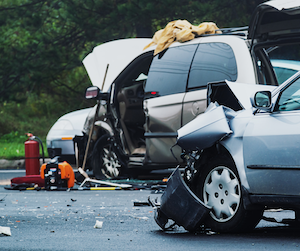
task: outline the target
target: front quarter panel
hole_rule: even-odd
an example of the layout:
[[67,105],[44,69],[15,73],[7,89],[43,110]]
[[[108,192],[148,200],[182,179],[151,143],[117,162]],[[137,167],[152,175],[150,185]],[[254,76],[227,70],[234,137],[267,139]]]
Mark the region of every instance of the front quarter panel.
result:
[[252,111],[250,108],[249,110],[245,110],[238,112],[235,118],[229,121],[229,125],[233,133],[228,137],[222,141],[220,142],[227,150],[231,156],[234,161],[235,164],[239,175],[241,183],[247,190],[251,189],[249,185],[245,170],[244,160],[243,137],[245,129],[249,121],[253,115]]

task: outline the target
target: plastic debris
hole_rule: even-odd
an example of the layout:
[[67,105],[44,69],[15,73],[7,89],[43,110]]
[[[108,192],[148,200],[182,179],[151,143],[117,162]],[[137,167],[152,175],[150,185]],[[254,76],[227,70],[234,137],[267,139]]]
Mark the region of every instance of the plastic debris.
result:
[[142,220],[146,220],[146,221],[150,218],[146,217],[134,217],[137,219]]
[[147,201],[148,202],[134,201],[134,206],[151,206],[151,204]]
[[4,202],[5,198],[7,195],[5,195],[1,200],[0,198],[0,202]]
[[3,235],[7,236],[11,236],[11,232],[10,227],[1,227],[0,225],[0,236]]
[[95,223],[94,228],[98,228],[101,229],[103,224],[103,222],[101,221],[96,220],[96,225]]

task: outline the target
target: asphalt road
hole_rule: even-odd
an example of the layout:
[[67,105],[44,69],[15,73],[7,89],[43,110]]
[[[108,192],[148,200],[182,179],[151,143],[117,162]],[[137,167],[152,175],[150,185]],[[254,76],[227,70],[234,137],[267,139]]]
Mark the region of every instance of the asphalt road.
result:
[[[254,231],[246,234],[222,234],[207,232],[194,234],[186,231],[182,228],[178,228],[165,232],[160,229],[153,219],[153,209],[149,206],[134,206],[134,201],[146,202],[149,195],[153,199],[160,198],[161,194],[149,189],[131,190],[96,191],[80,191],[76,190],[66,191],[40,191],[28,190],[24,191],[12,190],[6,190],[2,184],[0,190],[0,226],[10,227],[12,236],[0,236],[0,250],[139,250],[264,250],[300,250],[300,229],[286,225],[262,220]],[[291,211],[265,212],[264,216],[276,218],[279,222],[282,218],[293,218],[295,214]],[[96,221],[102,222],[102,228],[94,228]],[[10,176],[0,172],[0,179]]]

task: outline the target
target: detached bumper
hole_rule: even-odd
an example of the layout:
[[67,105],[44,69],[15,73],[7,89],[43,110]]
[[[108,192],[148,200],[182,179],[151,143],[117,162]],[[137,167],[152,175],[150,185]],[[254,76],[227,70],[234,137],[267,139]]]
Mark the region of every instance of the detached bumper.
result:
[[182,178],[179,169],[177,168],[168,180],[167,187],[161,198],[161,202],[159,207],[158,207],[154,216],[156,222],[164,231],[169,218],[172,219],[177,225],[182,226],[189,231],[194,231],[198,228],[210,211],[210,208],[203,203],[189,188],[185,183]]

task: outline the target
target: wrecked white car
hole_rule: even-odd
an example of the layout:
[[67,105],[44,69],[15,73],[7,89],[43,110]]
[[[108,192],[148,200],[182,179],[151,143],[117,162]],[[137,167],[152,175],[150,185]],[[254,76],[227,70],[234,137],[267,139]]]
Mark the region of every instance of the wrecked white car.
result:
[[[226,82],[209,85],[210,94],[207,100],[215,102],[210,104],[206,112],[179,130],[177,144],[185,149],[187,165],[184,175],[185,183],[177,170],[170,178],[171,185],[162,196],[160,209],[156,215],[156,220],[163,229],[169,218],[189,230],[195,230],[201,223],[215,231],[224,232],[235,232],[248,230],[256,226],[260,220],[265,209],[274,208],[290,209],[295,211],[296,220],[299,220],[300,198],[299,194],[300,190],[300,154],[300,71],[278,87],[270,91],[271,87],[258,91],[261,86],[252,86],[248,88],[257,90],[251,99],[240,90],[248,85]],[[185,212],[189,210],[188,217],[184,216],[182,210],[173,210],[184,204]],[[231,98],[225,100],[221,92],[231,91]],[[189,196],[179,196],[177,193],[184,189]],[[172,210],[168,205],[173,205]],[[218,101],[223,105],[218,105]]]
[[75,135],[82,135],[82,129],[85,121],[92,108],[87,108],[68,113],[60,117],[53,125],[49,131],[47,135],[46,140],[48,154],[50,158],[54,158],[55,156],[59,156],[59,161],[66,161],[70,163],[76,163],[73,139]]
[[[296,52],[300,50],[300,26],[299,1],[270,1],[259,6],[255,12],[249,27],[244,27],[240,29],[221,29],[222,34],[204,34],[184,43],[176,42],[172,43],[170,47],[153,56],[154,46],[142,50],[152,39],[126,39],[113,41],[96,47],[83,61],[92,82],[94,86],[98,86],[101,91],[94,90],[94,95],[87,95],[101,100],[101,107],[97,116],[88,151],[86,151],[86,143],[93,124],[93,119],[87,120],[83,130],[85,135],[77,140],[79,167],[85,162],[88,169],[93,170],[95,178],[113,178],[123,173],[129,173],[133,176],[138,172],[149,172],[156,169],[175,167],[178,162],[184,167],[184,163],[180,157],[182,150],[179,146],[173,147],[173,155],[169,150],[176,142],[177,130],[191,121],[204,112],[207,106],[207,83],[227,80],[239,83],[247,83],[253,85],[278,85],[279,81],[272,64],[272,60],[281,59],[298,61]],[[87,152],[86,163],[83,159]]]

